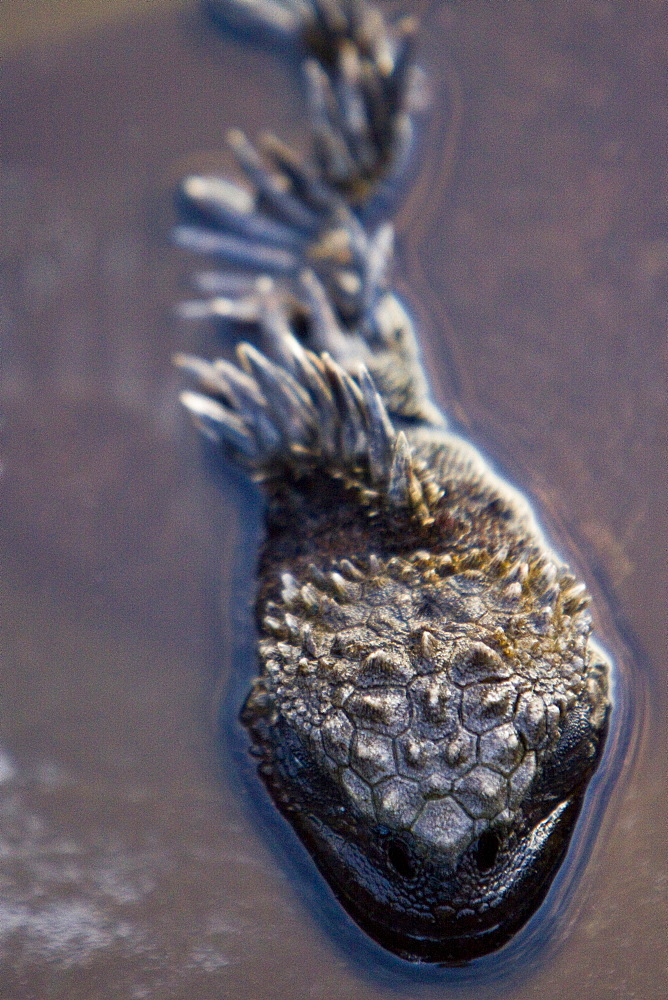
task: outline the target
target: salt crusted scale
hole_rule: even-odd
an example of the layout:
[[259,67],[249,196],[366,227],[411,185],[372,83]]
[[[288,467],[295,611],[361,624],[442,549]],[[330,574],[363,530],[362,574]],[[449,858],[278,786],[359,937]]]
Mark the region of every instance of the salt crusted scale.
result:
[[586,590],[548,546],[525,499],[495,473],[471,445],[451,431],[430,397],[410,317],[391,289],[392,227],[387,220],[369,223],[368,204],[398,171],[410,132],[418,78],[409,59],[413,21],[390,23],[360,0],[217,0],[209,5],[223,18],[272,31],[303,46],[314,156],[305,163],[271,137],[259,153],[238,131],[230,141],[247,180],[245,187],[221,178],[188,178],[181,189],[187,222],[177,230],[177,242],[221,258],[228,269],[199,275],[200,300],[184,304],[183,313],[245,323],[252,341],[237,345],[235,361],[179,355],[176,362],[198,382],[182,399],[203,432],[261,483],[268,500],[266,537],[259,566],[257,612],[261,669],[242,712],[266,786],[345,908],[380,944],[409,960],[462,962],[504,945],[540,905],[565,854],[588,784],[601,756],[608,724],[610,663],[594,640]]
[[[589,619],[572,576],[550,562],[509,566],[504,556],[485,562],[481,554],[461,558],[418,551],[408,558],[337,560],[325,571],[310,563],[300,578],[282,573],[279,600],[266,603],[260,651],[265,670],[246,706],[246,721],[275,722],[278,714],[291,726],[314,761],[329,772],[364,817],[388,828],[411,831],[425,850],[437,849],[453,865],[480,832],[493,827],[501,834],[512,826],[545,749],[556,740],[565,714],[586,696],[600,702],[602,677],[587,671]],[[427,586],[449,616],[436,618],[423,603]]]

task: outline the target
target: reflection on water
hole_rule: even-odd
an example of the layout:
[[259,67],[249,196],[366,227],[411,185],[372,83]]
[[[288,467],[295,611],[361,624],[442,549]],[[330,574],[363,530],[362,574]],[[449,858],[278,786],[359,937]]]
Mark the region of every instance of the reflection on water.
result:
[[[536,946],[552,916],[547,912],[502,956],[472,970],[408,970],[367,943],[330,899],[259,789],[234,714],[254,670],[248,606],[260,520],[257,498],[230,472],[211,476],[175,403],[178,383],[167,361],[175,346],[212,353],[211,331],[174,328],[169,313],[186,266],[166,245],[172,184],[191,169],[226,165],[219,151],[223,129],[239,122],[252,134],[267,125],[298,145],[300,100],[294,66],[209,32],[188,3],[180,13],[139,15],[47,48],[38,42],[6,62],[0,87],[0,318],[3,398],[2,643],[0,730],[0,964],[9,997],[371,997],[457,994],[525,998],[662,996],[666,879],[664,593],[663,429],[666,425],[661,354],[668,251],[661,201],[666,118],[660,56],[663,39],[650,2],[627,11],[604,2],[494,8],[475,3],[431,9],[421,38],[436,102],[413,192],[401,214],[405,291],[420,315],[427,358],[442,401],[478,444],[534,495],[554,538],[572,555],[596,591],[599,628],[624,675],[617,715],[620,759],[627,739],[640,741],[631,773],[612,790],[618,760],[596,780],[597,810],[610,797],[601,837],[575,845],[570,872],[593,851],[581,880],[557,882],[551,902],[560,919],[547,948]],[[217,746],[216,690],[225,690],[226,745]],[[644,730],[627,722],[648,691],[651,703]],[[461,122],[456,148],[449,148],[455,120]],[[246,93],[252,77],[262,102]]]

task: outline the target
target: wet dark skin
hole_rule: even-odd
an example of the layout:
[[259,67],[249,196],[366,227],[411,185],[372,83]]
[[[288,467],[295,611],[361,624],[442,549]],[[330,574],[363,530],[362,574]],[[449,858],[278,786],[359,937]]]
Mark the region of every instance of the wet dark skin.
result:
[[[262,778],[278,808],[290,822],[345,910],[379,944],[407,960],[459,964],[496,950],[509,940],[540,906],[564,857],[590,780],[602,753],[608,725],[610,663],[593,637],[587,590],[548,545],[526,500],[492,470],[471,444],[451,432],[430,397],[410,317],[389,287],[393,235],[389,223],[367,225],[359,203],[371,197],[399,156],[411,110],[407,41],[414,24],[389,25],[366,5],[302,7],[290,5],[306,48],[314,155],[306,164],[271,137],[259,155],[238,132],[230,141],[255,195],[215,178],[189,178],[181,191],[191,224],[176,232],[181,243],[251,268],[253,275],[217,275],[217,297],[187,306],[189,313],[230,318],[249,325],[257,345],[238,344],[236,363],[179,356],[176,362],[196,377],[199,391],[182,396],[200,429],[262,484],[267,497],[267,532],[258,572],[257,620],[261,668],[242,712]],[[214,7],[263,22],[268,8],[220,0]],[[379,136],[373,122],[391,123]]]
[[[465,512],[443,500],[449,529],[419,527],[396,517],[369,517],[339,485],[306,480],[276,490],[260,572],[259,623],[267,638],[260,645],[264,663],[281,664],[279,672],[270,668],[257,682],[242,716],[261,758],[260,773],[281,811],[290,820],[342,904],[366,932],[385,947],[406,959],[452,963],[474,958],[502,946],[539,906],[564,856],[589,779],[598,761],[607,726],[607,664],[589,640],[589,617],[580,594],[575,615],[567,600],[574,580],[562,565],[545,561],[545,552],[509,512],[509,498],[488,509],[497,483],[492,479],[467,490],[486,512],[478,518],[471,502]],[[286,594],[279,581],[288,571],[299,587],[307,582],[324,598],[321,609]],[[522,596],[510,608],[502,595],[523,556],[530,568]],[[419,821],[430,803],[446,821],[453,812],[457,838]],[[406,699],[387,701],[387,712],[365,712],[364,693],[395,695],[406,690]],[[487,713],[474,711],[466,697],[481,676],[488,701]],[[380,599],[401,584],[400,611],[388,600],[372,631],[367,626]],[[325,581],[337,568],[353,592],[345,597]],[[338,740],[322,736],[339,716],[350,725]],[[528,761],[535,762],[530,782],[518,798],[505,790],[523,787],[522,771]],[[531,621],[546,607],[554,611],[549,630]],[[401,782],[407,801],[387,802],[387,790]],[[543,570],[559,565],[546,601]],[[461,602],[449,586],[455,579],[469,582]],[[316,646],[317,658],[303,649],[304,627]],[[501,548],[510,550],[499,566],[492,559]],[[486,606],[483,627],[473,600]],[[467,620],[467,596],[477,619]],[[348,774],[360,777],[360,786],[347,784]],[[461,742],[459,758],[447,750]],[[364,666],[386,654],[370,672]],[[366,738],[362,754],[355,742]]]

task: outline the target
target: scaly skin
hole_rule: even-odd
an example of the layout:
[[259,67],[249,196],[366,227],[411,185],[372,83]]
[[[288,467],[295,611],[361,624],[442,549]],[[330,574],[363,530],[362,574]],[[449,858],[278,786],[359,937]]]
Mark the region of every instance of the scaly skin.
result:
[[[265,162],[238,132],[231,142],[255,190],[255,197],[219,179],[189,178],[182,190],[195,224],[179,229],[179,241],[261,271],[260,279],[226,273],[199,282],[218,287],[215,298],[187,306],[188,312],[252,323],[264,352],[241,343],[236,364],[181,356],[176,361],[198,378],[201,392],[183,395],[200,428],[263,483],[268,499],[267,534],[259,567],[257,607],[261,669],[242,712],[264,782],[342,904],[365,931],[389,950],[412,961],[462,962],[504,945],[538,908],[565,854],[588,784],[601,756],[608,724],[610,664],[592,637],[587,593],[547,544],[525,499],[494,473],[470,444],[453,434],[429,397],[410,318],[390,290],[391,225],[370,230],[358,205],[387,173],[407,120],[408,69],[402,40],[410,29],[390,29],[369,7],[356,2],[349,20],[337,0],[215,0],[215,9],[280,20],[281,31],[301,30],[309,60],[315,165],[304,165],[274,139],[264,142]],[[369,120],[394,123],[381,139],[343,111],[366,106]],[[324,92],[339,109],[328,124],[316,108]]]
[[349,489],[316,477],[272,484],[268,537],[261,562],[258,613],[262,670],[242,713],[261,759],[260,773],[281,811],[290,819],[344,906],[377,941],[409,960],[462,961],[502,945],[539,905],[561,860],[602,745],[608,714],[607,662],[592,640],[585,595],[563,564],[546,548],[527,507],[462,442],[441,432],[415,448],[439,474],[444,495],[434,509],[434,524],[426,529],[380,507],[363,508]]

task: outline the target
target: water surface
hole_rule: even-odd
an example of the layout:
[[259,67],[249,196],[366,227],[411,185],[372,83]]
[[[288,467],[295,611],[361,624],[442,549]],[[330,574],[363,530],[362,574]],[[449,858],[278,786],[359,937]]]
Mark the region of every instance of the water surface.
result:
[[[401,290],[415,307],[437,396],[465,432],[534,498],[557,547],[570,554],[595,591],[598,630],[620,664],[628,704],[636,705],[631,760],[618,782],[601,790],[611,802],[568,906],[538,928],[547,941],[469,971],[416,971],[370,947],[327,896],[251,775],[232,719],[253,666],[249,601],[261,512],[255,495],[234,472],[215,475],[175,401],[180,380],[168,362],[173,349],[215,351],[214,331],[177,325],[169,312],[193,263],[167,246],[174,183],[191,169],[231,168],[221,148],[224,129],[239,123],[252,135],[267,127],[300,146],[303,100],[291,62],[212,31],[192,3],[109,4],[92,18],[16,23],[0,51],[0,330],[2,334],[2,659],[0,669],[0,956],[3,996],[77,998],[353,998],[507,996],[511,1000],[664,996],[666,913],[666,686],[665,327],[668,250],[664,140],[668,124],[664,90],[666,27],[658,3],[581,2],[425,5],[421,58],[432,79],[433,109],[422,139],[414,186],[399,212]],[[226,691],[231,737],[218,741],[216,697]]]

